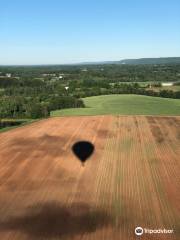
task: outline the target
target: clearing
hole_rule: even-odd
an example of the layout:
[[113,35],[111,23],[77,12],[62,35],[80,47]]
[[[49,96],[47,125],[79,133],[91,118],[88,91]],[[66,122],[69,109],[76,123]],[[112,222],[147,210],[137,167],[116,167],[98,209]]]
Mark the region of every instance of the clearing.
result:
[[104,95],[100,96],[88,97],[83,99],[86,106],[86,108],[78,108],[68,109],[53,111],[50,116],[68,116],[97,115],[115,114],[126,115],[180,115],[180,99],[171,99],[165,98],[153,97],[138,95],[129,94],[127,95],[121,94],[123,95]]

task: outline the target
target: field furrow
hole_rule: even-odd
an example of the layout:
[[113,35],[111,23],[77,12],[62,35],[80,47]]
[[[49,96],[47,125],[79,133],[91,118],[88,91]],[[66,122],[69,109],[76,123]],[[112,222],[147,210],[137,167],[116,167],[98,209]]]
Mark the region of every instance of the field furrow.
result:
[[[134,230],[138,226],[149,229],[174,229],[174,234],[143,234],[140,238],[144,240],[176,240],[180,239],[179,224],[180,209],[179,204],[180,200],[179,189],[180,183],[179,170],[180,140],[179,135],[180,117],[124,116],[107,116],[70,117],[52,118],[41,121],[0,134],[0,239],[9,240],[55,239],[64,240],[120,240],[137,240]],[[95,151],[83,166],[73,152],[72,145],[79,141],[89,141],[94,145]]]

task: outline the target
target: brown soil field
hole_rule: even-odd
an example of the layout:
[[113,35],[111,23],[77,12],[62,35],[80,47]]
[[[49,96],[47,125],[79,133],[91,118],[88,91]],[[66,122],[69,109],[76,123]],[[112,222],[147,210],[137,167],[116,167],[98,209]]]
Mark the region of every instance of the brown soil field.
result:
[[[90,117],[70,117],[52,118],[44,120],[0,134],[0,240],[8,240],[56,239],[63,240],[123,240],[146,239],[171,240],[180,239],[180,188],[180,165],[179,161],[180,151],[180,117],[122,116],[92,116]],[[71,150],[73,144],[81,140],[91,141],[95,147],[94,153],[88,160],[83,167]],[[140,237],[135,235],[134,231],[137,226],[149,229],[174,229],[174,234],[144,234]]]

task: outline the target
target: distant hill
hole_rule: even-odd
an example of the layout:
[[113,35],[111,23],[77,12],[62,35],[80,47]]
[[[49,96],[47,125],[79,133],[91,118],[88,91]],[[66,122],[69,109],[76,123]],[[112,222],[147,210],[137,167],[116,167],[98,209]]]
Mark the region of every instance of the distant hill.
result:
[[180,57],[169,57],[167,58],[149,58],[133,59],[127,59],[119,61],[119,64],[131,64],[135,65],[144,64],[180,64]]
[[52,64],[26,65],[0,65],[1,69],[3,67],[17,67],[15,68],[22,67],[30,67],[28,68],[37,67],[43,68],[52,67],[57,67],[61,66],[62,67],[77,66],[96,65],[108,65],[115,64],[119,65],[123,64],[132,65],[148,65],[169,64],[180,64],[180,57],[166,57],[164,58],[148,58],[130,59],[125,59],[118,61],[105,61],[83,62],[67,64]]
[[180,57],[167,57],[165,58],[148,58],[132,59],[126,59],[118,61],[110,61],[94,62],[89,62],[79,63],[82,65],[91,65],[108,64],[121,64],[136,65],[151,64],[149,65],[164,64],[180,64]]

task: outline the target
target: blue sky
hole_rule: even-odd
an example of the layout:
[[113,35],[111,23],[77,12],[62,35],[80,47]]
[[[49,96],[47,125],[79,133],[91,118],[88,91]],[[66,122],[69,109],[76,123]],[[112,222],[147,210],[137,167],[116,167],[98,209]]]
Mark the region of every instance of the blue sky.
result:
[[118,60],[126,58],[157,57],[176,56],[180,56],[180,0],[174,0],[95,0],[0,0],[0,64],[51,64],[72,63],[88,61]]

